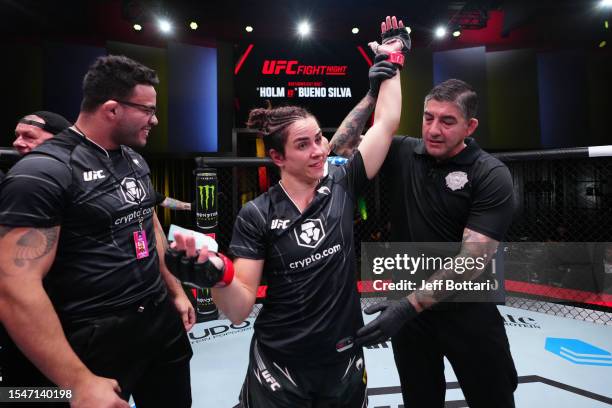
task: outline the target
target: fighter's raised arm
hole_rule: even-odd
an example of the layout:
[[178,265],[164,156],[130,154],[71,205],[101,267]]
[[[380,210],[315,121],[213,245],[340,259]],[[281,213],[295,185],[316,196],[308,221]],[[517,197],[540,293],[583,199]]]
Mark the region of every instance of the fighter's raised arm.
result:
[[[399,71],[396,71],[393,77],[388,80],[384,80],[380,86],[379,96],[377,101],[373,126],[367,131],[358,149],[362,156],[367,176],[370,180],[377,174],[386,156],[393,137],[399,125],[401,114],[401,88]],[[410,39],[402,21],[398,22],[395,16],[391,17],[387,16],[386,21],[381,23],[381,30],[383,41],[382,46],[375,42],[369,44],[376,55],[385,54],[388,58],[377,64],[386,64],[391,70],[395,67],[402,68],[405,56],[410,46]]]

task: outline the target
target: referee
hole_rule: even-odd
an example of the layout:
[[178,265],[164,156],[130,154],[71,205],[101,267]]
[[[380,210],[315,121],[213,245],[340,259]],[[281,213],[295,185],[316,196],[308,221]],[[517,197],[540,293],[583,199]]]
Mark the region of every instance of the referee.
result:
[[[391,201],[391,242],[437,242],[462,243],[458,257],[485,257],[490,260],[511,222],[514,208],[512,179],[508,167],[482,150],[470,136],[477,128],[477,95],[470,85],[460,80],[450,79],[434,87],[425,99],[422,127],[422,139],[395,136],[383,168],[390,181]],[[358,342],[368,345],[384,342],[391,336],[395,360],[400,378],[404,405],[412,407],[444,407],[446,386],[443,357],[448,357],[470,408],[491,407],[514,407],[513,393],[517,385],[517,376],[502,319],[494,303],[452,303],[454,292],[437,288],[432,290],[418,290],[399,300],[389,300],[367,308],[365,312],[370,314],[380,311],[380,315],[358,332]],[[347,155],[359,144],[360,132],[371,110],[361,109],[361,127],[341,128],[330,142],[336,153]],[[484,271],[474,268],[472,275],[456,273],[451,267],[432,273],[428,280],[474,281]]]

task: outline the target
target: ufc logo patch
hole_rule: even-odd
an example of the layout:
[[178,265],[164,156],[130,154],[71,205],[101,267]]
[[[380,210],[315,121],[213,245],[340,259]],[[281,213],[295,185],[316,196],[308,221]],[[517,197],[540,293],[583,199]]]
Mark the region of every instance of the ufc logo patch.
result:
[[287,220],[275,219],[273,221],[272,219],[271,228],[272,230],[279,229],[286,229],[290,221],[291,220]]
[[92,171],[87,171],[83,173],[83,177],[84,181],[91,181],[100,179],[104,179],[106,177],[103,173],[103,170],[94,170]]

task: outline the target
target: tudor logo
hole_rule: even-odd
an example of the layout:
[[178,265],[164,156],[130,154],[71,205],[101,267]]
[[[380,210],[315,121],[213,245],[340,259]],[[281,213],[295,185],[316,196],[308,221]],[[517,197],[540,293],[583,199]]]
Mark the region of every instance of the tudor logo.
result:
[[89,171],[83,172],[83,177],[84,181],[91,181],[100,179],[104,179],[106,177],[103,173],[103,170],[92,170],[94,171]]
[[448,174],[445,179],[447,187],[454,191],[461,189],[467,184],[468,180],[467,174],[462,171],[456,171]]
[[126,202],[134,204],[138,204],[142,202],[147,197],[146,192],[142,184],[139,180],[135,180],[134,178],[127,177],[122,180],[120,187],[120,190]]
[[295,228],[294,232],[296,239],[296,241],[299,246],[311,248],[316,248],[325,236],[325,232],[321,220],[317,219],[306,219],[300,226]]

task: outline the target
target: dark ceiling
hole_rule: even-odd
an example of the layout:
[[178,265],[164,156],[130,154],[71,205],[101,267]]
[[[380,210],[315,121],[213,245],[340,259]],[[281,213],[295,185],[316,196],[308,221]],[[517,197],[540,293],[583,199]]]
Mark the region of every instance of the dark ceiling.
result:
[[[224,0],[213,1],[109,0],[72,1],[0,0],[0,26],[5,42],[27,39],[73,39],[86,42],[100,42],[114,40],[161,46],[169,39],[193,44],[212,44],[216,41],[244,42],[285,39],[294,37],[297,20],[308,18],[315,29],[314,35],[321,40],[353,41],[365,43],[378,37],[379,23],[384,16],[398,14],[413,30],[414,46],[455,47],[478,44],[502,47],[539,47],[564,46],[591,47],[610,34],[603,29],[603,21],[610,16],[610,10],[603,10],[597,7],[598,0],[549,0],[517,1],[489,0],[467,1],[415,0]],[[482,29],[465,31],[466,35],[458,41],[435,42],[432,38],[432,28],[439,23],[460,22],[474,16],[481,16]],[[165,15],[175,22],[175,32],[170,38],[162,37],[153,26],[156,16]],[[199,29],[194,32],[186,27],[191,19],[198,21]],[[140,22],[145,29],[137,34],[132,29],[133,22]],[[359,35],[351,35],[350,30],[355,26],[360,28]],[[254,26],[254,31],[248,35],[244,29],[246,25]]]

